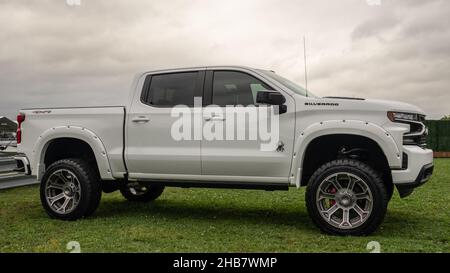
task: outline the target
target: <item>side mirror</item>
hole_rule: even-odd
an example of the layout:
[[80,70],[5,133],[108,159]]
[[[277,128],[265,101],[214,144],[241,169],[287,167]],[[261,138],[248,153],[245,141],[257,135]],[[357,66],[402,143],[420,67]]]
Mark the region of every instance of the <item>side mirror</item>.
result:
[[256,101],[257,103],[273,105],[278,105],[279,107],[279,114],[282,114],[287,112],[287,106],[283,104],[287,101],[286,100],[285,97],[281,94],[277,92],[273,91],[259,91],[257,94]]
[[271,91],[259,91],[257,94],[256,102],[258,103],[274,105],[283,105],[286,101],[286,99],[284,97],[284,96],[277,92]]

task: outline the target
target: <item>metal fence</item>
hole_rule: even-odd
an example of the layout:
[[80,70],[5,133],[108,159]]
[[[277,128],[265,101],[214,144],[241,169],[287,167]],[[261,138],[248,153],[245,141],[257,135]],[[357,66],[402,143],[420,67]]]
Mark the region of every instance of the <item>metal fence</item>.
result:
[[427,139],[428,147],[432,149],[437,152],[450,152],[450,121],[436,120],[430,120],[425,122],[429,130],[429,135]]

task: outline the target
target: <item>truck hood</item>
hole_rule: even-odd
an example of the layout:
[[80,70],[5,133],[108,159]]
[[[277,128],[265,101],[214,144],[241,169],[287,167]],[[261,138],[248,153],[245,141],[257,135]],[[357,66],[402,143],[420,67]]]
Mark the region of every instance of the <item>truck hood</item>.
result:
[[383,110],[392,111],[407,112],[421,114],[425,114],[423,110],[420,108],[414,105],[402,102],[397,101],[383,100],[370,99],[365,101],[368,102],[366,103],[385,109]]

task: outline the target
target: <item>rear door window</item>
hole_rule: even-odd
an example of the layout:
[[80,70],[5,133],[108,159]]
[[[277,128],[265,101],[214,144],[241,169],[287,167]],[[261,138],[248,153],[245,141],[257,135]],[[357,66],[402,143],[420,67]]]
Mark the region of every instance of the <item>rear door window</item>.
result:
[[198,88],[198,80],[199,72],[184,72],[180,73],[175,73],[156,75],[152,75],[146,96],[144,96],[144,103],[154,106],[163,107],[171,107],[181,105],[193,106],[195,93]]

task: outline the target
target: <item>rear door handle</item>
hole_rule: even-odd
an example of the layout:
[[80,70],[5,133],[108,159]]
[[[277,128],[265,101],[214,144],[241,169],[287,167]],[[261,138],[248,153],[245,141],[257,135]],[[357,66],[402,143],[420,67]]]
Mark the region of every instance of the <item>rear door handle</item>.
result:
[[138,123],[145,123],[150,121],[150,119],[146,116],[139,116],[137,117],[132,119],[133,122]]

